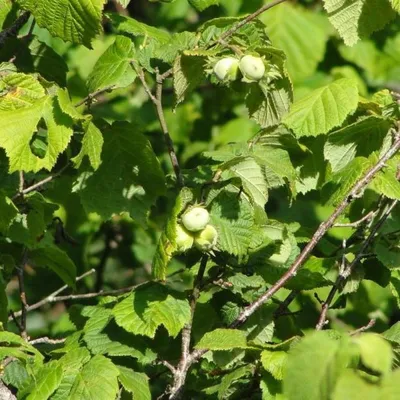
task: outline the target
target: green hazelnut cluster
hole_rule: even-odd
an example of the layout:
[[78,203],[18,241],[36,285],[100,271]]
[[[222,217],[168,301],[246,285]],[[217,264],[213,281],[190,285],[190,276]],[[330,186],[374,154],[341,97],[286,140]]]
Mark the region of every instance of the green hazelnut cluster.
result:
[[244,82],[256,82],[260,80],[264,77],[266,70],[266,61],[261,57],[250,55],[245,55],[239,59],[231,56],[222,58],[215,63],[213,71],[218,80],[227,82],[228,81],[234,81],[238,78],[240,69]]
[[182,253],[190,249],[193,245],[201,251],[206,252],[213,250],[215,247],[217,242],[218,236],[217,230],[213,226],[209,224],[210,216],[208,212],[204,207],[196,206],[191,208],[186,212],[185,212],[181,218],[181,224],[177,224],[176,237],[177,251]]

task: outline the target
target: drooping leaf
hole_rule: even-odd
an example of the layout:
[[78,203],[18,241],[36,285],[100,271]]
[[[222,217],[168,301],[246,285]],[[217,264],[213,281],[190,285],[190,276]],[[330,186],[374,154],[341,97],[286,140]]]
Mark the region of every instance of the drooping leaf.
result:
[[151,394],[149,384],[149,379],[146,375],[142,373],[136,372],[128,368],[119,366],[118,368],[120,372],[119,376],[119,380],[125,389],[132,394],[135,400],[151,400]]
[[73,43],[83,44],[87,47],[91,48],[91,41],[101,30],[101,24],[102,12],[105,0],[62,0],[58,1],[48,0],[42,0],[38,2],[35,0],[19,0],[19,4],[25,9],[30,11],[33,15],[37,24],[49,30],[52,35],[59,37],[65,41],[69,41]]
[[284,124],[295,132],[299,136],[314,136],[327,133],[335,127],[340,126],[348,115],[353,113],[356,109],[358,104],[358,93],[357,82],[352,79],[343,78],[333,82],[330,84],[314,91],[309,95],[304,97],[294,104],[290,112],[284,119]]

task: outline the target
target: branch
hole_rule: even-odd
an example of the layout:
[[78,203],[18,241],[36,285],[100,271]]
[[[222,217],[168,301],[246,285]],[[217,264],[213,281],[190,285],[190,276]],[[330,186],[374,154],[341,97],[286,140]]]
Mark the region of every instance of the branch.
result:
[[[46,304],[51,303],[52,303],[52,299],[56,298],[56,296],[68,288],[68,285],[64,285],[40,301],[34,304],[27,307],[27,312],[32,311],[41,307]],[[77,282],[92,274],[96,272],[95,269],[91,269],[80,276],[76,278],[76,282]],[[11,314],[15,317],[21,316],[22,312],[23,311],[18,311],[16,312]],[[14,320],[13,316],[11,316],[10,318],[9,316],[9,321]]]
[[272,2],[265,5],[261,7],[253,13],[248,15],[246,18],[239,22],[234,26],[223,34],[221,36],[218,40],[217,42],[226,46],[225,40],[236,32],[245,25],[255,19],[260,15],[266,11],[286,1],[287,0],[276,0]]
[[375,325],[376,321],[376,319],[371,319],[366,325],[355,330],[351,332],[350,331],[350,336],[353,336],[366,331],[370,329]]
[[89,104],[98,96],[106,92],[113,91],[111,90],[115,89],[115,85],[109,85],[92,93],[88,94],[85,98],[81,100],[74,105],[75,107],[79,107],[84,104]]
[[184,327],[182,331],[182,337],[181,358],[177,367],[173,370],[174,380],[173,385],[170,391],[170,399],[176,399],[180,397],[184,386],[188,370],[195,360],[191,357],[190,350],[190,344],[193,320],[197,302],[199,296],[206,267],[208,260],[208,255],[204,255],[201,260],[199,269],[195,281],[194,281],[192,293],[190,299],[191,317],[189,322]]
[[[22,309],[21,310],[21,317],[19,325],[21,337],[27,341],[28,337],[26,326],[26,320],[28,304],[27,304],[25,287],[24,280],[24,270],[27,260],[27,251],[25,248],[23,251],[21,266],[16,267],[19,286],[19,290],[21,302]],[[15,317],[15,314],[12,315]]]
[[67,164],[56,173],[52,175],[47,177],[40,181],[34,184],[29,187],[19,191],[17,194],[12,197],[12,200],[15,200],[20,197],[24,196],[24,195],[36,190],[42,186],[50,182],[62,174],[69,166],[69,164]]
[[321,223],[311,239],[289,269],[272,287],[249,306],[243,310],[237,319],[230,325],[231,329],[242,324],[263,304],[268,300],[292,278],[295,276],[302,265],[309,257],[317,244],[330,228],[332,228],[338,218],[352,201],[359,196],[359,195],[372,180],[377,173],[385,166],[386,162],[400,149],[400,137],[396,137],[395,141],[387,152],[381,158],[376,165],[369,169],[365,175],[357,182],[327,220]]
[[39,344],[53,344],[51,345],[61,344],[65,342],[66,340],[65,338],[59,339],[51,339],[47,337],[41,337],[43,338],[39,338],[31,340],[28,342],[32,345]]
[[360,219],[351,223],[337,223],[333,226],[336,227],[347,227],[356,228],[366,221],[368,221],[372,220],[375,216],[377,212],[375,211],[370,211],[370,212]]
[[9,38],[17,36],[17,35],[19,31],[22,27],[28,20],[30,16],[30,12],[25,12],[18,18],[14,21],[13,25],[6,29],[1,32],[0,33],[0,48],[4,45],[5,41]]
[[320,316],[315,329],[320,330],[325,326],[327,321],[326,319],[327,313],[331,304],[336,293],[351,274],[354,268],[359,261],[364,257],[365,251],[371,243],[375,237],[377,233],[381,228],[389,216],[392,211],[396,206],[398,204],[398,200],[394,200],[387,209],[379,220],[372,229],[369,235],[362,245],[356,256],[351,263],[347,265],[339,275],[335,283],[331,289],[326,300],[322,305]]

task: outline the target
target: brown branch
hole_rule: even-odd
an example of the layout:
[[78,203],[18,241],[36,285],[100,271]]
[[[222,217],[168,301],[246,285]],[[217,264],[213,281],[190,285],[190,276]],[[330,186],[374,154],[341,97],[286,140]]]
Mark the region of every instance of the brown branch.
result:
[[17,35],[19,31],[28,20],[30,16],[30,12],[25,12],[19,17],[18,17],[10,27],[0,32],[0,48],[4,45],[5,41],[9,38],[17,36]]
[[376,211],[370,211],[369,213],[364,216],[360,219],[351,223],[337,223],[333,226],[336,227],[347,227],[356,228],[366,221],[369,221],[373,219],[376,214]]
[[266,11],[286,1],[287,0],[276,0],[261,7],[253,13],[248,15],[248,16],[234,26],[223,34],[221,36],[218,40],[217,43],[221,43],[225,45],[225,40],[236,32],[245,25],[255,19],[260,15]]
[[115,85],[109,85],[105,87],[93,92],[89,94],[83,99],[78,102],[73,106],[78,107],[79,107],[84,104],[89,104],[98,96],[106,92],[113,91],[111,90],[115,89]]
[[15,195],[12,198],[12,200],[15,200],[20,197],[31,192],[36,190],[42,186],[50,182],[61,175],[69,166],[69,164],[67,164],[57,172],[52,175],[47,177],[40,181],[20,191]]
[[38,344],[53,344],[51,345],[61,344],[65,342],[66,340],[65,338],[59,339],[51,339],[47,337],[42,337],[40,338],[34,339],[29,341],[29,343],[33,345]]
[[28,339],[27,329],[26,328],[27,310],[28,306],[26,296],[25,286],[24,279],[24,270],[27,260],[27,251],[25,248],[23,251],[21,266],[16,267],[18,280],[20,297],[21,303],[21,317],[19,325],[21,337],[26,340]]
[[[340,273],[335,283],[331,289],[326,300],[322,305],[320,316],[315,329],[320,330],[326,325],[327,321],[326,317],[330,306],[333,300],[336,293],[342,286],[349,276],[350,276],[358,262],[364,257],[365,251],[371,243],[389,216],[392,211],[396,206],[398,204],[398,200],[394,200],[389,206],[382,216],[375,225],[372,229],[369,235],[363,243],[360,249],[355,257],[350,264],[347,265]],[[398,138],[396,142],[400,141]]]
[[351,332],[350,331],[350,336],[353,336],[366,331],[370,329],[375,325],[376,321],[376,319],[371,319],[366,325],[355,330]]
[[[40,301],[27,307],[27,312],[29,312],[39,308],[45,305],[53,302],[52,300],[59,294],[61,293],[68,288],[68,285],[64,285]],[[92,274],[96,272],[96,270],[95,269],[91,269],[83,274],[76,278],[76,282],[77,282]],[[22,312],[23,311],[12,312],[10,319],[9,317],[9,321],[15,319],[11,316],[13,315],[16,317],[21,316]]]
[[193,320],[197,302],[199,297],[203,279],[208,259],[208,255],[204,255],[201,260],[199,269],[195,281],[194,281],[192,293],[190,299],[191,317],[189,322],[183,327],[182,333],[181,360],[173,373],[174,377],[174,381],[172,387],[169,392],[169,399],[177,399],[181,396],[183,388],[189,368],[195,360],[191,357],[190,350],[190,345]]

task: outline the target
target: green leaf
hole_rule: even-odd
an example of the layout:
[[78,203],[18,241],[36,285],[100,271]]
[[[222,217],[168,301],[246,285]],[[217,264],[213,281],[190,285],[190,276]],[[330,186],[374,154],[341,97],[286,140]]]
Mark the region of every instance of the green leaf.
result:
[[71,102],[68,90],[66,89],[59,88],[57,92],[57,97],[58,103],[62,111],[63,112],[71,117],[74,121],[78,121],[87,119],[89,117],[86,115],[82,115]]
[[284,351],[278,351],[264,350],[261,354],[261,362],[264,369],[270,373],[275,379],[279,380],[283,380],[283,372],[286,365],[288,354]]
[[339,377],[345,370],[347,366],[348,359],[345,342],[333,339],[325,332],[317,332],[305,337],[302,341],[291,349],[288,356],[284,375],[283,386],[285,395],[292,400],[329,400],[332,392]]
[[287,58],[287,66],[290,77],[295,81],[299,81],[313,74],[317,67],[324,57],[326,45],[329,33],[324,19],[317,14],[304,8],[287,3],[284,3],[276,7],[261,15],[261,20],[266,24],[268,33],[274,45],[279,48],[285,51]]
[[380,150],[384,144],[385,139],[391,126],[391,122],[385,119],[374,116],[369,116],[358,121],[330,134],[324,148],[324,156],[331,163],[333,173],[338,171],[344,167],[357,156],[361,156],[368,157],[372,152]]
[[400,13],[400,0],[388,0],[390,1],[392,6],[394,10]]
[[26,399],[29,400],[39,400],[48,399],[55,390],[57,389],[61,382],[63,373],[61,365],[56,361],[51,361],[44,365],[35,375],[35,381],[33,386]]
[[7,284],[4,279],[3,274],[1,270],[3,268],[0,268],[0,324],[2,324],[4,328],[5,327],[7,326],[8,318],[8,299],[6,291]]
[[400,370],[396,369],[391,373],[389,374],[383,379],[381,393],[381,399],[384,400],[395,400],[399,398],[400,398],[400,389],[398,384],[400,377]]
[[205,10],[207,8],[213,5],[217,5],[219,4],[219,0],[189,0],[189,3],[198,10],[201,11]]
[[62,250],[55,246],[51,247],[43,247],[35,249],[29,252],[29,259],[32,263],[38,267],[44,267],[48,268],[53,271],[67,284],[72,287],[75,287],[76,270],[76,266],[66,253]]
[[155,52],[150,56],[155,58],[160,59],[168,63],[172,64],[179,53],[185,51],[189,51],[195,47],[198,41],[198,40],[195,34],[196,33],[184,31],[186,32],[176,33],[172,35],[168,43],[163,43],[157,47],[156,46]]
[[400,344],[400,322],[396,322],[396,323],[389,328],[389,329],[382,333],[382,336],[388,340],[395,343]]
[[11,73],[0,77],[0,90],[2,94],[0,98],[0,111],[5,111],[16,110],[22,108],[27,108],[33,105],[45,96],[45,91],[43,87],[34,76],[21,73]]
[[130,63],[134,56],[134,49],[132,41],[128,38],[124,36],[117,36],[113,44],[100,56],[88,78],[87,83],[88,90],[91,92],[111,86],[116,87],[125,87],[132,83],[136,79],[136,74]]
[[82,44],[91,49],[91,41],[101,30],[101,26],[102,12],[105,0],[61,0],[57,1],[49,0],[43,0],[39,1],[33,0],[18,0],[19,4],[25,9],[30,11],[33,15],[37,24],[41,27],[45,28],[54,36],[59,37],[65,41],[69,41],[73,43]]
[[73,400],[108,400],[116,398],[118,391],[118,383],[117,378],[119,374],[119,371],[115,365],[107,358],[101,355],[95,355],[82,369],[77,375],[70,393],[68,399]]
[[211,222],[218,232],[218,237],[217,248],[221,251],[225,251],[233,255],[241,257],[247,254],[248,248],[250,244],[254,219],[252,208],[248,202],[241,197],[239,199],[235,193],[222,192],[212,201],[210,210]]
[[65,355],[60,358],[59,363],[62,367],[62,373],[63,371],[62,379],[55,394],[50,398],[53,400],[63,400],[68,398],[76,377],[84,364],[85,364],[89,361],[91,357],[89,351],[85,348],[77,348],[68,351]]
[[368,368],[382,374],[386,374],[390,372],[392,366],[393,356],[392,348],[388,341],[378,334],[370,333],[366,333],[359,336],[355,340],[359,347],[361,359],[362,363]]
[[314,136],[327,133],[332,129],[342,124],[348,115],[354,113],[358,104],[358,90],[356,80],[344,78],[333,82],[330,84],[314,91],[309,95],[295,102],[290,112],[284,119],[284,124],[295,132],[299,136]]
[[120,15],[114,13],[108,15],[112,23],[119,33],[120,32],[127,33],[133,35],[133,36],[146,37],[153,39],[159,44],[166,43],[170,40],[171,35],[166,31],[147,25],[132,18]]
[[347,46],[352,46],[359,40],[361,36],[367,36],[377,30],[381,29],[394,17],[394,13],[391,8],[389,2],[385,0],[324,0],[324,7],[328,13],[329,19],[332,24],[337,30]]
[[199,83],[204,79],[204,67],[205,61],[203,57],[193,56],[180,55],[176,59],[173,66],[174,88],[176,99],[176,105],[182,102],[187,94],[194,90]]
[[[38,100],[32,106],[25,108],[21,108],[11,111],[0,111],[0,119],[2,122],[2,130],[0,134],[0,147],[4,148],[10,161],[10,173],[19,170],[36,172],[43,168],[49,170],[53,168],[59,155],[65,150],[69,143],[73,133],[72,126],[73,122],[69,115],[63,113],[55,99],[50,97]],[[45,122],[47,130],[45,131],[46,145],[45,152],[42,158],[38,157],[33,153],[30,145],[32,137],[41,118]]]
[[83,123],[84,132],[85,131],[81,149],[78,155],[71,159],[77,168],[79,168],[85,156],[88,156],[90,163],[94,170],[98,169],[100,165],[101,161],[101,154],[104,142],[102,134],[100,130],[89,120]]
[[108,129],[103,131],[104,137],[104,144],[102,154],[102,162],[99,168],[92,174],[84,174],[76,189],[80,194],[83,207],[88,212],[97,212],[106,220],[114,214],[129,212],[131,216],[139,222],[144,224],[150,207],[156,196],[164,193],[165,187],[164,174],[149,142],[135,125],[124,122],[116,122]]
[[217,386],[219,386],[218,393],[218,399],[222,400],[227,398],[231,393],[230,389],[233,384],[237,381],[249,375],[254,371],[254,367],[251,365],[247,365],[238,368],[224,376],[221,380],[221,383]]
[[335,400],[345,400],[349,399],[356,400],[375,400],[380,399],[384,400],[386,398],[381,398],[379,388],[378,386],[361,377],[356,371],[348,370],[343,373],[339,379],[335,388],[334,389],[332,399]]
[[246,332],[240,330],[232,329],[217,329],[213,331],[206,333],[195,346],[198,349],[221,350],[230,350],[236,348],[244,349],[248,348],[246,336]]
[[0,192],[0,233],[2,234],[6,234],[9,226],[14,218],[18,213],[18,209],[14,204],[11,199],[9,199],[1,190]]
[[169,293],[168,289],[160,284],[154,284],[137,290],[114,307],[113,314],[115,317],[116,323],[127,331],[139,335],[143,335],[154,338],[157,329],[160,325],[164,325],[170,336],[176,337],[185,324],[190,320],[190,308],[187,300],[175,297],[177,293]]
[[132,393],[134,400],[151,400],[151,394],[149,384],[149,378],[145,374],[133,371],[125,367],[117,366],[120,372],[119,376],[119,380],[126,391]]

